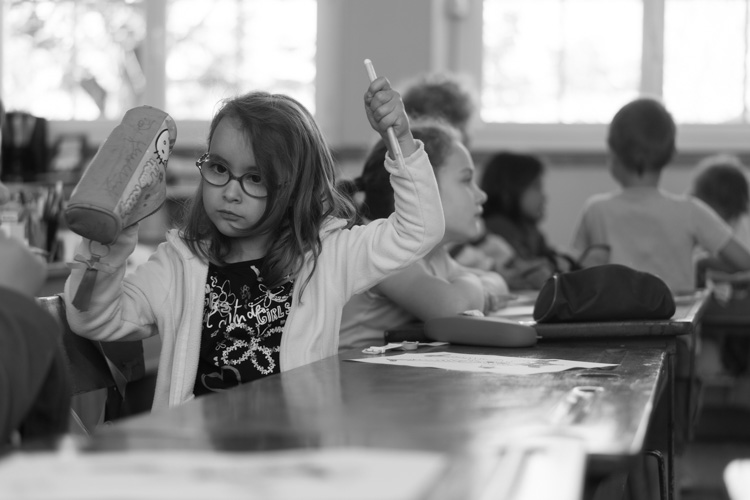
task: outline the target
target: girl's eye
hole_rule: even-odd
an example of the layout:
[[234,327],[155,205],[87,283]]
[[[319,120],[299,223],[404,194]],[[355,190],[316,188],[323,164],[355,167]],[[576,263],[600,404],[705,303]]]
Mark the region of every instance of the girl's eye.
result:
[[247,174],[246,178],[248,182],[249,182],[253,184],[262,184],[262,179],[260,174],[256,173],[251,173],[253,174]]
[[217,174],[225,174],[228,170],[226,166],[220,163],[211,162],[208,166],[209,169],[213,172]]

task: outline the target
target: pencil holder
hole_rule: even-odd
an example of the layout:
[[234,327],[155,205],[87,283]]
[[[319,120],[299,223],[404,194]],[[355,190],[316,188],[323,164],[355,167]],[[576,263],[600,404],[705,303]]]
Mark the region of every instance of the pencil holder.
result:
[[140,106],[127,111],[121,122],[112,132],[100,148],[86,169],[72,193],[64,213],[66,222],[71,231],[91,240],[107,245],[114,242],[122,230],[157,211],[166,200],[166,169],[168,160],[176,139],[176,127],[172,118],[162,110],[148,106]]

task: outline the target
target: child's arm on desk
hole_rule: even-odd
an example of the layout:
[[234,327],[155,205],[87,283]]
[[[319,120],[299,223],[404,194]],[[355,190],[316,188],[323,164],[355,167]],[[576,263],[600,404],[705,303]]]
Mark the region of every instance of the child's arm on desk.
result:
[[457,262],[453,262],[453,272],[457,275],[468,273],[478,277],[482,286],[485,298],[484,307],[479,309],[486,313],[498,310],[506,305],[511,296],[508,285],[504,277],[500,273],[493,271],[488,271],[463,265]]
[[740,243],[736,238],[732,237],[716,256],[708,257],[698,260],[696,264],[696,274],[698,286],[705,286],[706,277],[709,276],[715,281],[726,282],[745,282],[750,281],[750,253],[745,246]]
[[418,318],[423,321],[437,317],[448,316],[472,309],[484,310],[485,300],[483,287],[480,278],[470,273],[461,273],[447,280],[432,275],[419,262],[398,273],[389,277],[377,285],[377,289],[395,303]]
[[750,271],[750,251],[744,246],[733,236],[728,242],[718,253],[720,262],[715,262],[711,261],[710,263],[714,264],[716,269],[731,272]]

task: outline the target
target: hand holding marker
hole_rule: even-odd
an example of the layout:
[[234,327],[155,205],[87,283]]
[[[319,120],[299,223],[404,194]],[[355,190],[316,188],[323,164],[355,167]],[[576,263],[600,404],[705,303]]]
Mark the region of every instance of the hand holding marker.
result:
[[[387,129],[388,138],[390,143],[390,148],[394,155],[396,160],[401,168],[405,168],[405,164],[402,152],[398,141],[392,126]],[[371,59],[365,59],[364,63],[371,83],[377,78]]]

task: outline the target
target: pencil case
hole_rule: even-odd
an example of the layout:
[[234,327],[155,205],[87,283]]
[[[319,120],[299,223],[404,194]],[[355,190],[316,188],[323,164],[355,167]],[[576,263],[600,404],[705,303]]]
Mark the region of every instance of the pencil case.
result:
[[158,210],[166,200],[166,171],[168,160],[176,139],[176,126],[173,120],[166,112],[151,106],[139,106],[126,112],[121,122],[110,134],[87,167],[72,193],[64,213],[65,220],[70,230],[84,237],[105,245],[113,243],[123,229],[136,223]]

